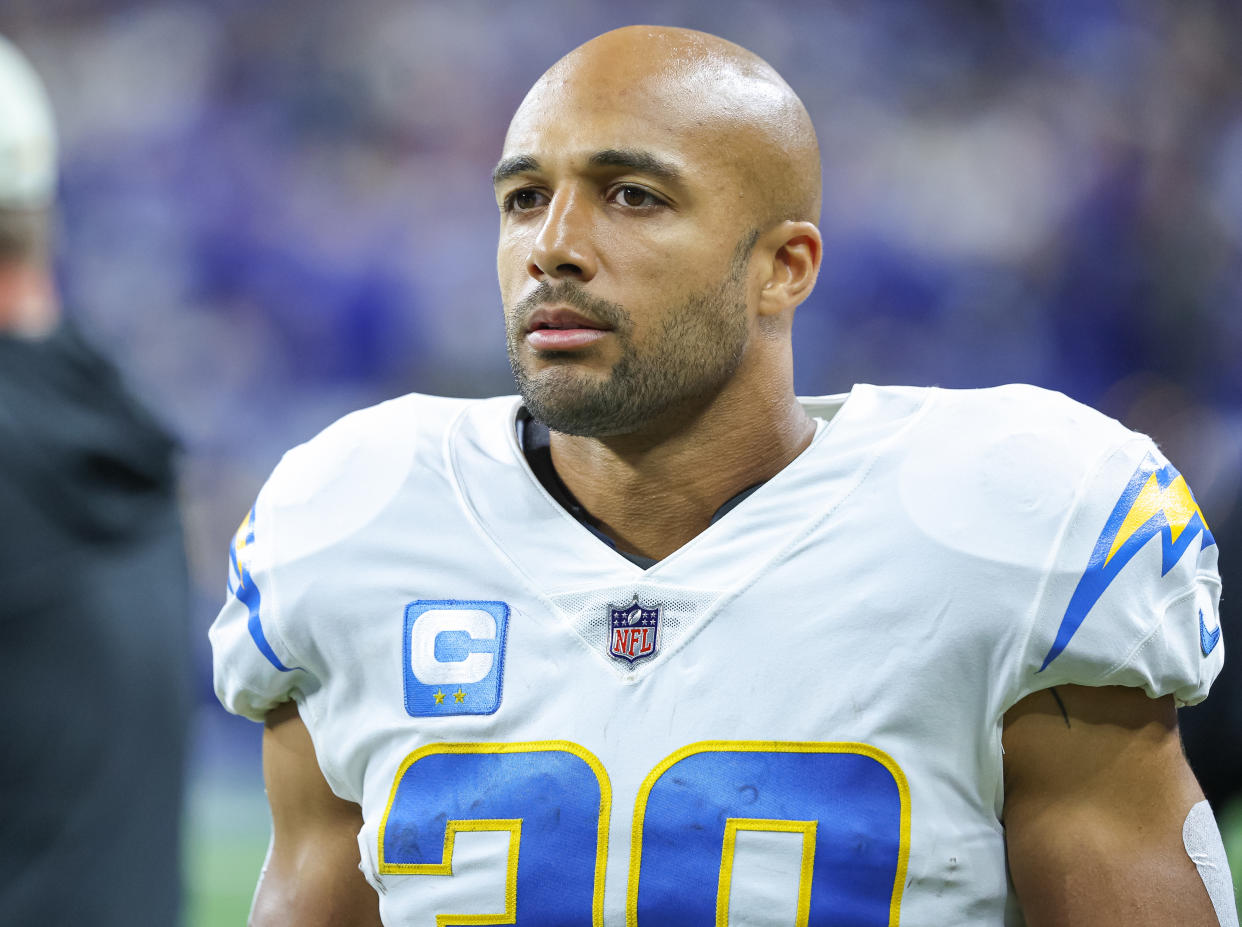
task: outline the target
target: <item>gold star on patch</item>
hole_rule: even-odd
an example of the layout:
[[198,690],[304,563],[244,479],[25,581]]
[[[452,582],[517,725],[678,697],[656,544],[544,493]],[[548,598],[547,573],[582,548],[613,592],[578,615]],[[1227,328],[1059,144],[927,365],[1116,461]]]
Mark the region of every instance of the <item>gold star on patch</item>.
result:
[[454,693],[454,697],[457,702],[460,703],[464,701],[466,695],[464,691],[460,688]]
[[443,703],[445,695],[442,691],[436,691],[434,694],[434,700],[437,705]]

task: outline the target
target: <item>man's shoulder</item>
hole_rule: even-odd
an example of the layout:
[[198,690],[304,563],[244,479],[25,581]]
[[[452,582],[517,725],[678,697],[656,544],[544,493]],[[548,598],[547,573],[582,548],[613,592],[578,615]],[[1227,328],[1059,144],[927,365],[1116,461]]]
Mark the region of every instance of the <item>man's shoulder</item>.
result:
[[264,491],[267,503],[282,507],[302,504],[336,494],[373,496],[394,490],[416,468],[437,469],[442,466],[444,444],[461,416],[492,406],[497,413],[513,404],[512,396],[487,399],[463,399],[412,393],[346,414],[305,442],[286,452],[270,477]]
[[926,388],[936,398],[937,404],[963,415],[1002,415],[1014,424],[1035,428],[1040,427],[1096,431],[1125,430],[1119,422],[1083,403],[1055,390],[1024,383],[1013,383],[990,387],[969,389]]
[[1086,476],[1102,458],[1130,442],[1150,444],[1150,440],[1102,413],[1059,392],[1025,384],[1013,384],[977,389],[947,389],[938,387],[876,386],[863,384],[842,395],[799,398],[809,414],[829,419],[838,431],[880,443],[910,466],[946,469],[962,479],[986,473],[995,474],[990,479],[1003,479],[1005,472],[1026,473],[1034,463],[1048,479],[1073,481]]
[[[1138,462],[1156,451],[1151,441],[1113,419],[1059,393],[1025,384],[966,390],[869,387],[861,394],[870,410],[893,419],[895,427],[880,432],[878,473],[887,473],[894,479],[893,496],[918,523],[934,525],[937,535],[958,524],[989,538],[1001,530],[1016,543],[1019,534],[1032,540],[1032,549],[1053,541],[1069,511],[1089,499],[1091,505],[1112,506]],[[847,427],[860,417],[847,411],[855,396],[846,405]],[[889,406],[909,410],[896,417],[885,412]]]
[[990,480],[1004,479],[1007,474],[1060,483],[1076,483],[1087,477],[1108,456],[1128,443],[1148,440],[1112,418],[1061,393],[1027,384],[1012,384],[988,388],[955,390],[937,388],[929,390],[923,427],[919,429],[925,441],[946,449],[966,472],[987,473]]

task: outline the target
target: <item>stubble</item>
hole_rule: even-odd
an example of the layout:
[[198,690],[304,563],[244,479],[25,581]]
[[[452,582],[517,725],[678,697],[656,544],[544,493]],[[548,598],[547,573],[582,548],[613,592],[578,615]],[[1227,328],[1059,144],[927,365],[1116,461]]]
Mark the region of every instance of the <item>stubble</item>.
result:
[[[692,407],[717,394],[739,368],[748,338],[745,290],[746,264],[757,236],[752,233],[739,243],[728,274],[718,286],[693,295],[667,311],[660,326],[646,337],[641,348],[635,343],[633,321],[623,306],[591,296],[576,280],[544,282],[506,313],[507,348],[517,387],[529,412],[551,429],[569,435],[600,437],[631,434],[681,406]],[[608,376],[602,378],[576,370],[579,361],[573,354],[544,353],[545,369],[532,374],[523,358],[524,320],[543,304],[567,305],[611,328],[621,353]]]

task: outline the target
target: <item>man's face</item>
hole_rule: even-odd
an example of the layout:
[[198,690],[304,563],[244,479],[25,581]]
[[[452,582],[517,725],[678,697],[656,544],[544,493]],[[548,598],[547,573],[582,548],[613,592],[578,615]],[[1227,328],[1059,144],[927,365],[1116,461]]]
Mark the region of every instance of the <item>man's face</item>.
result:
[[498,270],[511,361],[518,386],[532,414],[559,432],[598,437],[631,433],[662,414],[692,408],[719,392],[740,364],[749,334],[748,260],[754,241],[742,190],[717,133],[696,123],[691,107],[657,86],[614,87],[605,77],[577,72],[541,84],[526,100],[511,125],[496,176],[496,193],[501,212]]

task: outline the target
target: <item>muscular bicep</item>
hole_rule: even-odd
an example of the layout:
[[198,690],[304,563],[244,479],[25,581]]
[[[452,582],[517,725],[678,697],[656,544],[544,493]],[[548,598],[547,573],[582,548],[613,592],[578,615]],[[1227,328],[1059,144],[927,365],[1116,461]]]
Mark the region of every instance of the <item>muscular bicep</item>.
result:
[[1023,910],[1030,927],[1091,927],[1107,925],[1214,925],[1218,924],[1204,884],[1183,845],[1182,830],[1188,812],[1203,796],[1182,754],[1172,697],[1154,700],[1136,689],[1066,686],[1029,695],[1006,714],[1003,741],[1005,753],[1005,827],[1010,870]]
[[360,871],[356,838],[362,823],[359,806],[335,796],[321,773],[310,737],[293,704],[289,703],[270,712],[266,719],[263,742],[264,777],[273,820],[272,846],[256,894],[250,921],[250,927],[379,927],[378,897]]

